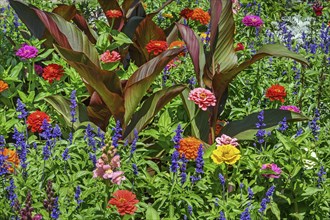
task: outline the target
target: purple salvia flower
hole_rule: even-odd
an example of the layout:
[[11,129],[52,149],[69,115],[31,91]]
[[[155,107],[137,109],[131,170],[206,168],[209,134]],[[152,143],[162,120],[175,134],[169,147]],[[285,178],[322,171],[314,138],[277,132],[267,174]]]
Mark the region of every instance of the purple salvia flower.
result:
[[134,162],[132,165],[133,173],[134,175],[138,175],[138,169],[136,164]]
[[15,126],[14,128],[14,133],[12,138],[15,140],[15,144],[14,145],[16,149],[20,149],[19,148],[24,141],[25,143],[25,138],[23,133],[19,132],[16,128]]
[[162,81],[162,85],[165,86],[166,82],[168,79],[170,74],[170,70],[168,66],[165,66],[164,71],[163,69]]
[[[4,175],[8,173],[7,166],[5,165],[6,163],[6,159],[9,157],[2,155],[4,154],[0,154],[0,176]],[[3,149],[0,149],[0,151],[3,151]]]
[[319,124],[318,126],[317,122],[320,118],[320,114],[318,109],[315,109],[314,116],[313,120],[310,123],[309,121],[309,126],[312,131],[312,132],[314,136],[315,140],[318,140],[318,136],[320,129]]
[[187,209],[190,216],[191,214],[192,216],[193,210],[192,206],[190,206],[189,204]]
[[91,153],[89,153],[89,158],[92,162],[94,166],[94,169],[97,162],[96,155]]
[[186,172],[187,164],[188,160],[186,158],[184,154],[183,154],[181,158],[182,163],[181,164],[180,171],[181,171],[180,175],[181,179],[181,184],[183,185],[186,181],[187,176]]
[[69,149],[70,148],[66,148],[62,154],[62,157],[64,161],[67,161],[69,158],[70,160]]
[[77,105],[76,96],[76,90],[74,90],[71,92],[70,99],[70,104],[71,102],[70,107],[71,111],[70,112],[71,118],[70,122],[74,123],[74,122],[78,121],[77,120],[76,116],[75,118]]
[[244,213],[243,211],[240,217],[240,220],[251,220],[250,213],[249,212],[249,208],[247,207],[244,211]]
[[181,136],[181,135],[183,131],[181,128],[181,126],[182,125],[178,124],[177,129],[175,131],[175,135],[172,140],[175,144],[174,147],[176,149],[180,148],[179,147],[179,143],[182,137]]
[[70,145],[71,145],[73,140],[73,135],[71,131],[69,134],[69,136],[68,140]]
[[33,142],[32,144],[34,149],[36,150],[37,148],[38,147],[36,142]]
[[43,158],[43,160],[47,160],[49,159],[51,154],[50,147],[48,143],[50,142],[46,141],[46,143],[42,150]]
[[134,138],[131,145],[131,152],[130,150],[131,157],[133,154],[136,150],[136,146],[138,139],[138,132],[135,128],[134,131]]
[[283,132],[283,131],[287,130],[289,126],[288,127],[287,121],[285,116],[282,121],[279,123],[280,127],[279,126],[278,130]]
[[258,211],[263,214],[266,209],[267,205],[270,201],[270,199],[272,196],[275,190],[275,186],[271,186],[266,193],[266,194],[265,198],[263,198],[260,205],[260,209]]
[[193,75],[188,81],[189,87],[191,90],[194,89],[195,86],[197,82],[195,77]]
[[35,58],[38,54],[38,49],[36,47],[28,45],[29,44],[23,44],[22,47],[17,50],[16,55],[17,56],[24,60],[27,59]]
[[321,183],[325,181],[325,178],[323,178],[323,175],[326,175],[326,170],[325,172],[324,166],[321,166],[321,167],[317,175],[318,175],[318,187],[320,188],[321,187]]
[[203,154],[204,154],[203,149],[203,145],[201,144],[198,149],[198,155],[196,159],[196,173],[201,174],[205,173],[204,172],[203,169],[204,165]]
[[80,199],[78,198],[80,198],[81,190],[81,189],[79,185],[76,187],[75,196],[74,197],[79,207],[79,205],[84,201]]
[[218,177],[222,186],[225,186],[225,179],[223,175],[221,174],[219,174]]
[[112,138],[112,144],[116,149],[118,146],[118,142],[122,137],[122,133],[121,135],[122,130],[121,125],[119,120],[117,120],[116,125],[116,127],[111,129],[114,131],[114,134]]
[[48,121],[46,120],[48,119],[44,119],[42,123],[41,129],[42,127],[42,133],[40,133],[40,136],[45,139],[47,140],[51,140],[53,136],[52,132],[52,128]]
[[259,129],[256,134],[256,137],[259,144],[261,144],[265,142],[264,138],[266,135],[266,130],[265,130],[261,128],[267,125],[263,122],[264,120],[264,110],[262,110],[258,115],[258,122],[256,124],[256,128],[260,128]]
[[93,131],[94,130],[89,123],[86,128],[85,133],[84,140],[88,139],[87,140],[88,142],[88,146],[92,147],[92,150],[95,151],[96,151],[96,141],[94,137],[95,137],[95,135]]
[[180,155],[178,151],[176,150],[175,150],[172,155],[171,162],[170,171],[174,173],[176,173],[179,167],[178,161],[179,159],[179,155]]
[[251,188],[249,186],[248,189],[248,197],[251,201],[253,198],[254,194]]
[[105,144],[105,135],[103,131],[100,131],[102,130],[98,127],[97,133],[97,137],[100,139],[99,143],[100,147],[103,147]]
[[4,147],[6,143],[5,139],[3,135],[0,135],[0,148],[3,148]]
[[51,218],[54,219],[58,219],[60,214],[61,214],[59,210],[58,203],[58,197],[56,197],[54,203],[53,208],[51,214]]
[[223,211],[220,211],[220,215],[219,220],[226,220],[225,216]]
[[10,185],[7,187],[6,188],[8,195],[8,199],[10,203],[11,208],[14,208],[15,203],[17,199],[17,196],[14,190],[15,190],[16,187],[14,183],[14,179],[12,177],[10,180]]
[[25,108],[25,104],[22,103],[20,99],[17,99],[17,105],[16,110],[18,113],[22,113],[18,115],[19,120],[20,119],[24,119],[25,121],[28,114],[27,110]]
[[52,136],[54,138],[59,138],[60,139],[62,135],[61,129],[57,123],[53,129]]

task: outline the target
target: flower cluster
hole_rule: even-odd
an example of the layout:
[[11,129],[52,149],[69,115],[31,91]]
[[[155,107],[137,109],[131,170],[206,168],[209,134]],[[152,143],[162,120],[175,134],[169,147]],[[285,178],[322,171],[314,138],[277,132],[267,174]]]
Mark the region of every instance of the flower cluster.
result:
[[276,164],[272,163],[270,164],[263,164],[261,168],[261,169],[263,172],[262,176],[269,178],[279,178],[282,172],[282,171]]
[[228,145],[228,144],[232,145],[236,147],[239,145],[236,138],[231,138],[231,137],[224,134],[222,134],[221,137],[218,137],[216,138],[217,146]]
[[118,168],[120,168],[120,157],[117,153],[117,149],[112,146],[108,147],[106,146],[102,148],[103,153],[101,157],[101,158],[98,159],[96,164],[96,168],[93,172],[93,177],[95,178],[99,177],[105,179],[110,179],[113,184],[117,184],[117,185],[121,184],[121,181],[126,179],[124,175],[123,177],[124,172],[123,171],[119,171]]
[[188,100],[194,101],[194,103],[198,105],[203,111],[206,111],[209,106],[215,106],[216,104],[216,98],[214,94],[210,91],[204,88],[196,88],[192,90],[191,90],[188,97]]
[[137,209],[136,204],[140,201],[136,199],[136,195],[133,193],[127,190],[118,190],[112,194],[114,198],[113,198],[109,200],[108,204],[116,206],[118,213],[123,216],[123,215],[128,214],[132,215]]
[[42,124],[45,119],[49,122],[50,121],[50,117],[44,112],[38,110],[32,113],[27,117],[27,121],[28,129],[29,129],[33,132],[36,132],[41,133],[43,131]]
[[194,137],[188,137],[186,138],[182,138],[179,143],[178,153],[179,151],[181,158],[184,153],[186,159],[190,160],[194,160],[197,158],[198,154],[198,150],[203,143],[198,139]]
[[223,162],[227,164],[233,164],[237,162],[240,158],[241,157],[240,150],[238,149],[234,146],[230,144],[226,145],[218,146],[212,153],[211,158],[215,164],[222,164]]
[[265,199],[264,197],[262,200],[260,206],[261,206],[259,210],[257,210],[261,213],[263,213],[266,209],[268,203],[269,203],[272,196],[275,190],[275,186],[271,186],[266,193]]
[[111,19],[114,18],[118,18],[123,16],[123,13],[119,10],[109,10],[105,12],[106,16],[106,17]]
[[0,81],[0,93],[8,89],[8,84],[5,82],[1,80]]
[[55,64],[48,64],[43,70],[43,72],[42,77],[47,81],[50,83],[53,83],[54,79],[55,80],[59,81],[63,75],[64,71],[63,67],[61,65]]
[[154,56],[155,54],[155,56],[161,53],[167,49],[168,47],[167,43],[166,41],[156,40],[150,40],[148,44],[147,43],[146,48],[148,52],[149,53],[153,53]]
[[259,16],[253,15],[246,15],[242,20],[243,24],[247,26],[257,27],[258,28],[262,26],[263,25],[263,21],[262,20]]
[[267,89],[266,93],[266,97],[270,99],[270,101],[278,100],[279,101],[284,102],[284,98],[285,98],[287,94],[284,87],[280,85],[276,84],[277,85],[272,85],[271,87]]
[[36,47],[28,45],[29,44],[24,44],[17,50],[16,55],[17,56],[24,60],[27,59],[35,58],[38,54],[38,49]]
[[107,51],[102,54],[101,53],[100,60],[104,63],[111,63],[115,62],[120,61],[121,57],[119,53],[115,51],[111,51],[111,53],[109,50],[105,50]]

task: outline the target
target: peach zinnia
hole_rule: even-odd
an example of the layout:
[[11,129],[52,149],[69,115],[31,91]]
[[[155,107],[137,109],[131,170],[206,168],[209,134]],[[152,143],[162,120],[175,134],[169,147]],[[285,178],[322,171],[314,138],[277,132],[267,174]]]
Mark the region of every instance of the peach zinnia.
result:
[[9,172],[13,173],[14,171],[14,166],[18,167],[18,166],[20,162],[19,158],[16,152],[16,151],[5,148],[2,150],[0,150],[0,154],[1,154],[6,157],[6,163],[4,165],[7,169]]
[[195,8],[197,9],[194,9],[192,15],[191,14],[191,19],[194,20],[199,21],[201,24],[206,25],[208,24],[210,20],[210,16],[208,12],[205,12],[203,9],[199,8]]
[[111,18],[117,18],[122,17],[123,14],[122,13],[120,10],[109,10],[107,11],[106,12],[106,17]]
[[186,138],[182,138],[179,143],[178,153],[179,151],[181,158],[183,155],[184,154],[187,160],[194,160],[197,158],[198,154],[198,150],[201,144],[203,144],[203,142],[196,138],[192,137],[188,137]]
[[165,41],[154,40],[150,40],[148,44],[147,43],[146,48],[148,52],[149,53],[153,52],[153,55],[157,55],[164,51],[168,48],[167,42]]
[[190,92],[189,95],[188,100],[194,101],[203,111],[206,111],[209,105],[210,106],[215,106],[216,104],[216,98],[212,92],[204,88],[196,88]]
[[285,87],[282,86],[277,84],[278,85],[273,85],[269,88],[267,89],[266,93],[266,97],[270,99],[271,101],[278,100],[282,102],[282,103],[284,102],[284,98],[285,98],[287,94],[286,95]]
[[120,54],[119,53],[115,51],[111,51],[111,53],[108,49],[107,51],[102,54],[101,53],[100,59],[102,62],[107,63],[116,62],[120,60],[121,58]]
[[8,89],[8,84],[5,82],[1,80],[0,81],[0,93]]

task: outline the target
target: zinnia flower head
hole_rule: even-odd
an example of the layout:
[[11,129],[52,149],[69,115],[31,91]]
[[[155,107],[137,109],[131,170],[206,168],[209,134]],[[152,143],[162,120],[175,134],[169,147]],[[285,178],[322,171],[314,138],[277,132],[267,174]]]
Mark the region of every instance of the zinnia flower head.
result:
[[218,146],[212,153],[211,158],[215,164],[222,164],[223,162],[227,164],[233,164],[237,162],[240,158],[241,157],[240,150],[238,149],[234,146],[230,144],[226,145]]
[[122,17],[123,14],[122,13],[120,10],[109,10],[107,11],[106,12],[106,17],[109,18],[117,18]]
[[206,111],[208,106],[215,106],[216,104],[216,98],[212,92],[204,88],[196,88],[192,90],[191,90],[189,94],[188,100],[194,101],[203,111]]
[[27,117],[27,121],[28,129],[29,129],[33,132],[36,132],[41,133],[43,131],[42,126],[43,121],[45,118],[48,122],[50,121],[50,117],[44,112],[38,110],[32,113]]
[[115,51],[111,51],[111,53],[108,49],[107,51],[102,54],[101,53],[100,59],[102,62],[107,63],[112,62],[116,62],[120,60],[121,58],[120,54],[119,53]]
[[259,27],[264,24],[263,23],[262,19],[258,16],[254,15],[246,15],[242,20],[242,21],[246,26],[250,26],[259,28]]
[[238,143],[236,138],[231,138],[231,137],[224,134],[222,134],[221,137],[218,137],[216,138],[217,146],[227,145],[229,144],[234,146],[238,146],[240,144]]
[[150,40],[148,44],[147,43],[146,48],[148,52],[149,53],[153,52],[153,55],[157,55],[164,51],[168,48],[167,42],[165,41],[154,40]]
[[1,80],[0,81],[0,93],[8,89],[8,84],[5,82]]
[[[169,49],[178,48],[185,47],[185,43],[183,41],[177,40],[178,41],[174,41],[169,45]],[[177,56],[184,56],[185,54],[184,50],[183,52],[182,52]]]
[[186,19],[190,19],[192,15],[194,10],[187,8],[183,9],[180,13],[180,16],[184,17]]
[[263,170],[267,172],[268,173],[261,174],[265,177],[270,178],[279,178],[282,172],[282,171],[276,164],[272,163],[270,164],[263,164],[261,168],[261,170]]
[[323,7],[319,2],[315,2],[313,5],[313,11],[314,11],[316,16],[321,16],[322,14]]
[[288,110],[293,112],[300,113],[301,112],[299,108],[296,106],[291,105],[287,106],[281,106],[280,109],[283,110]]
[[64,71],[63,67],[61,65],[55,64],[49,64],[42,70],[44,71],[42,75],[43,78],[50,83],[53,83],[54,79],[55,80],[59,81],[63,75]]
[[286,95],[285,87],[284,87],[280,85],[276,84],[277,85],[272,85],[271,87],[267,89],[266,93],[266,97],[270,99],[271,101],[278,100],[282,102],[282,103],[284,102],[284,98],[285,98],[287,94]]
[[17,56],[24,60],[24,59],[28,59],[35,58],[38,54],[38,49],[36,47],[28,45],[29,44],[24,44],[17,50],[16,55]]
[[178,153],[179,152],[181,158],[183,155],[184,154],[186,159],[190,160],[194,160],[197,158],[198,154],[198,150],[199,148],[203,143],[202,141],[194,137],[189,137],[185,138],[182,138],[179,143]]
[[5,161],[6,161],[3,165],[8,171],[12,173],[14,172],[14,167],[16,166],[17,168],[20,162],[18,155],[16,152],[16,151],[8,149],[9,148],[5,148],[1,150],[0,151],[0,155],[2,155],[6,157]]
[[123,215],[128,214],[132,215],[137,209],[137,207],[135,205],[140,201],[136,199],[136,195],[130,191],[126,190],[118,190],[112,194],[114,198],[113,198],[109,200],[108,204],[116,206],[117,208],[118,213],[123,216]]
[[193,11],[192,16],[191,14],[191,19],[194,20],[199,21],[201,24],[206,25],[208,24],[210,20],[210,16],[209,13],[200,8],[195,8]]
[[245,49],[245,48],[243,43],[238,43],[235,48],[236,53],[238,51],[240,51]]
[[43,73],[43,67],[41,65],[35,64],[34,65],[34,69],[37,74],[41,76]]

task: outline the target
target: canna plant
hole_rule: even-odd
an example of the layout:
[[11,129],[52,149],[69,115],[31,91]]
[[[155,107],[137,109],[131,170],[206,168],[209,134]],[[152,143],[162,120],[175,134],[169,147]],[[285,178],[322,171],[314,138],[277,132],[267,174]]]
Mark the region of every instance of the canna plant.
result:
[[[209,50],[204,49],[203,44],[197,34],[189,27],[179,23],[176,24],[182,38],[187,46],[187,49],[191,57],[196,75],[198,86],[208,88],[215,94],[216,100],[216,105],[210,108],[209,112],[200,111],[196,114],[195,105],[187,99],[188,93],[186,89],[182,94],[182,98],[191,120],[192,133],[203,140],[212,143],[215,137],[215,131],[217,120],[223,109],[228,95],[228,88],[231,81],[242,71],[266,56],[283,57],[294,59],[304,65],[308,65],[307,60],[303,57],[290,51],[281,45],[275,44],[266,45],[262,46],[252,58],[239,64],[234,48],[234,35],[235,27],[232,9],[232,0],[210,0],[211,13]],[[230,123],[222,129],[222,133],[226,132],[230,136],[249,140],[256,133],[257,129],[253,129],[257,120],[257,114],[253,114],[244,120],[234,123]],[[288,122],[306,120],[307,118],[297,113],[280,110],[270,110],[265,112],[266,116],[271,118],[266,128],[273,127],[286,116]]]
[[[87,108],[88,117],[94,123],[103,129],[107,127],[110,117],[114,117],[115,120],[120,122],[123,130],[124,137],[132,137],[134,128],[139,131],[146,126],[162,107],[186,88],[184,85],[175,85],[171,87],[165,88],[147,96],[142,103],[148,89],[152,83],[161,72],[169,61],[170,61],[183,51],[183,48],[168,49],[157,56],[144,60],[136,71],[126,80],[121,80],[115,71],[110,71],[102,69],[98,53],[95,44],[97,41],[97,36],[93,29],[89,28],[86,21],[73,6],[61,5],[51,12],[44,11],[16,0],[9,0],[10,4],[17,13],[19,17],[26,25],[33,35],[40,39],[46,39],[46,45],[54,47],[60,56],[71,66],[77,71],[83,80],[90,95],[90,102]],[[117,1],[106,1],[98,0],[104,11],[111,10],[123,10],[123,15],[130,17],[139,2],[124,1],[122,9],[118,5]],[[116,21],[109,19],[110,25],[120,30],[128,19],[121,17]],[[67,101],[57,97],[48,99],[53,106],[67,104]],[[142,26],[145,22],[150,25],[153,14],[141,21]],[[149,28],[148,37],[154,37],[151,31],[155,30]],[[65,117],[68,113],[64,111],[59,112]],[[62,109],[58,106],[54,108],[58,110]],[[140,106],[139,111],[135,110]],[[170,0],[164,6],[171,2]]]

